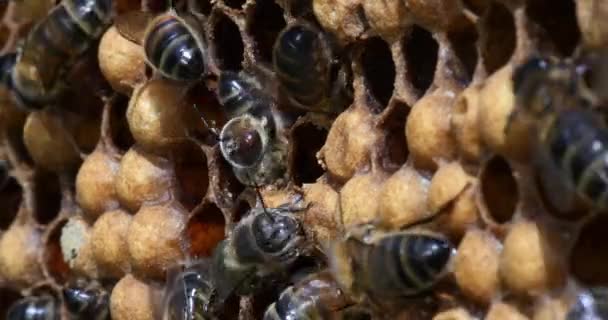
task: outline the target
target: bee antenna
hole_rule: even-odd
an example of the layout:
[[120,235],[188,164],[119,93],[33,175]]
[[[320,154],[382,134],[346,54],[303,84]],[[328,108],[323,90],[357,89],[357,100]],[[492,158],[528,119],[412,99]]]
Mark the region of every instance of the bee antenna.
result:
[[220,141],[221,143],[222,139],[220,137],[220,135],[217,129],[214,125],[210,125],[207,121],[204,116],[196,106],[196,104],[194,104],[192,105],[196,112],[198,112],[203,123],[208,130],[215,136],[216,140]]
[[274,218],[272,216],[267,210],[267,208],[264,202],[262,195],[260,191],[260,187],[256,184],[254,184],[254,188],[258,197],[259,197],[262,207],[263,211],[266,216],[270,221],[274,222]]

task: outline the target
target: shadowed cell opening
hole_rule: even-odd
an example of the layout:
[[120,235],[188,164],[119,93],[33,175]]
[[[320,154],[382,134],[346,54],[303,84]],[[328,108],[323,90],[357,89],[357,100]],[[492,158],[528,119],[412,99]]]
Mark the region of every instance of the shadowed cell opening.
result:
[[410,109],[408,105],[397,101],[391,112],[383,124],[386,133],[385,140],[385,146],[383,149],[386,154],[386,156],[382,158],[384,168],[390,171],[398,170],[401,166],[405,164],[409,154],[405,132],[405,125]]
[[205,15],[209,15],[211,12],[212,8],[211,1],[209,0],[189,0],[188,3],[189,3],[189,7],[192,12]]
[[63,228],[68,221],[63,221],[55,225],[45,245],[44,257],[43,257],[46,269],[51,277],[57,282],[61,284],[66,283],[70,270],[69,264],[64,261],[60,243],[60,239]]
[[11,305],[17,301],[18,300],[22,298],[22,296],[18,291],[8,288],[0,288],[0,316],[4,317]]
[[207,257],[211,256],[213,250],[219,242],[225,238],[225,225],[226,225],[224,216],[220,209],[213,203],[207,203],[197,210],[188,222],[186,230],[187,238],[190,245],[190,255],[195,258]]
[[328,133],[326,129],[316,126],[311,123],[302,123],[293,129],[291,133],[291,140],[294,146],[291,158],[292,171],[291,175],[295,184],[301,186],[306,183],[314,183],[324,172],[316,157],[317,153],[325,143]]
[[241,9],[242,7],[246,2],[246,0],[224,0],[223,2],[229,7],[237,9]]
[[[0,49],[4,48],[6,46],[8,39],[9,41],[10,33],[11,33],[9,28],[5,25],[1,25],[0,28]],[[2,8],[3,4],[4,3],[4,6],[6,6],[6,2],[0,2],[0,10],[2,10],[5,8]]]
[[482,15],[484,11],[488,6],[488,1],[484,0],[464,0],[462,1],[464,8],[465,8],[478,15]]
[[561,56],[570,56],[579,42],[580,36],[580,31],[577,23],[575,2],[571,0],[557,0],[553,1],[537,0],[530,0],[526,6],[526,13],[530,19],[536,23],[542,28],[543,38],[550,40]]
[[365,79],[373,97],[381,104],[383,109],[387,106],[394,90],[395,72],[395,65],[388,44],[379,37],[375,37],[368,40],[365,44],[361,62]]
[[250,31],[255,41],[255,49],[263,61],[270,62],[272,61],[272,49],[279,33],[286,25],[283,15],[282,8],[276,4],[273,0],[257,0],[250,27]]
[[580,233],[570,257],[570,270],[576,279],[586,285],[603,286],[608,285],[608,273],[605,272],[608,268],[608,243],[606,240],[606,231],[608,227],[608,216],[604,214],[600,214],[585,224]]
[[53,173],[40,170],[38,170],[35,175],[34,180],[35,208],[35,218],[37,222],[44,225],[50,223],[58,214],[61,208],[61,202],[62,196],[59,179],[57,175]]
[[17,157],[19,162],[26,164],[29,166],[34,166],[33,161],[25,145],[23,138],[24,137],[23,132],[23,127],[22,125],[17,129],[13,128],[13,129],[9,128],[7,133],[8,137],[8,143],[10,144],[10,148],[15,152],[15,156]]
[[429,88],[433,81],[438,55],[438,50],[439,46],[430,32],[418,26],[414,25],[409,34],[404,38],[403,50],[408,70],[407,75],[408,79],[421,95]]
[[476,46],[478,38],[479,38],[475,27],[472,23],[468,22],[465,28],[456,32],[449,33],[448,38],[456,56],[463,66],[465,70],[465,79],[461,79],[464,84],[468,84],[471,80],[475,70],[478,60]]
[[13,177],[9,177],[9,178],[5,185],[0,190],[0,230],[7,230],[17,215],[22,202],[23,195],[23,191],[19,183]]
[[202,149],[194,143],[188,143],[183,148],[179,154],[179,158],[176,162],[175,169],[180,192],[179,198],[182,205],[189,211],[193,209],[200,203],[207,192],[209,181],[209,176],[207,164],[207,159]]
[[510,221],[514,213],[516,205],[518,201],[518,187],[510,166],[503,157],[495,156],[486,163],[482,173],[480,181],[483,200],[492,219],[497,223],[501,224]]
[[135,143],[134,139],[130,131],[129,126],[127,120],[126,113],[128,105],[128,101],[124,98],[119,98],[114,104],[111,111],[110,118],[110,128],[111,140],[114,145],[120,150],[124,153]]
[[239,199],[237,203],[236,204],[234,211],[233,210],[232,221],[233,225],[235,225],[247,215],[251,209],[250,203],[243,199]]
[[242,69],[242,64],[244,52],[244,46],[240,32],[236,24],[231,19],[224,15],[220,15],[213,28],[213,36],[216,44],[215,53],[215,57],[219,62],[221,70],[228,70],[237,71]]
[[500,4],[493,2],[483,20],[482,30],[486,32],[482,38],[481,49],[482,56],[485,68],[488,73],[492,73],[507,63],[515,50],[516,40],[516,33],[514,19],[510,12],[507,8]]

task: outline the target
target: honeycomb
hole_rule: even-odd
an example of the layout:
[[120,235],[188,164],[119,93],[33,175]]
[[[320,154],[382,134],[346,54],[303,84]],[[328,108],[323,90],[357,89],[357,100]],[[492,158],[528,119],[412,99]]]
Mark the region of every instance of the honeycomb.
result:
[[[83,276],[112,285],[111,304],[112,319],[152,319],[157,307],[152,302],[162,289],[165,272],[177,261],[209,256],[214,247],[255,203],[255,194],[237,181],[199,116],[220,127],[226,120],[215,97],[215,80],[222,70],[248,70],[271,85],[275,79],[271,63],[272,45],[283,26],[299,19],[311,20],[336,37],[352,61],[354,99],[347,109],[335,117],[309,113],[299,118],[287,133],[289,141],[289,185],[262,188],[266,206],[278,206],[299,192],[310,205],[302,216],[308,237],[321,250],[354,225],[371,221],[391,230],[426,221],[457,244],[458,250],[449,277],[424,299],[413,299],[398,310],[376,314],[374,318],[401,319],[563,319],[579,287],[608,284],[608,248],[602,232],[608,228],[607,216],[591,216],[583,205],[564,211],[551,205],[551,191],[542,189],[529,160],[534,147],[522,132],[503,130],[514,105],[511,78],[513,67],[535,52],[568,58],[584,47],[604,47],[608,40],[608,5],[598,0],[461,0],[434,1],[401,0],[194,0],[173,2],[178,11],[189,11],[202,21],[209,44],[209,79],[188,87],[153,77],[143,60],[142,35],[149,17],[167,10],[167,2],[155,0],[115,0],[116,24],[105,32],[97,49],[87,54],[67,75],[72,97],[40,112],[24,113],[12,105],[5,92],[0,92],[1,157],[11,163],[10,180],[0,194],[0,314],[21,297],[45,291],[60,297],[59,291],[72,277]],[[2,1],[0,33],[2,52],[14,51],[21,37],[55,4],[52,0]],[[235,319],[259,319],[270,298],[254,296],[241,298]]]

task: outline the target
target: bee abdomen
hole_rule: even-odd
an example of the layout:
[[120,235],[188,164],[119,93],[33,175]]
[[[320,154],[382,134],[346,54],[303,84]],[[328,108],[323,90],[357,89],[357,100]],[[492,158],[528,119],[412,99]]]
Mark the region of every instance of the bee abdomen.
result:
[[565,178],[570,179],[571,184],[578,192],[601,208],[608,208],[608,131],[592,113],[578,110],[573,110],[560,113],[552,124],[546,143],[549,147],[551,156],[556,166],[561,169]]
[[45,296],[41,297],[31,297],[20,300],[11,306],[7,313],[7,320],[55,320],[59,319],[59,314],[58,305],[54,298],[49,296]]
[[367,259],[368,266],[367,277],[370,289],[380,295],[391,295],[395,296],[414,295],[428,289],[438,281],[446,266],[453,252],[453,247],[449,241],[443,238],[424,234],[402,234],[390,235],[380,240],[376,246],[371,247]]
[[251,110],[260,107],[258,106],[262,101],[261,93],[259,89],[259,85],[254,80],[232,71],[224,71],[220,74],[218,86],[218,95],[219,101],[227,115],[231,118],[245,113]]
[[144,43],[145,53],[149,63],[155,68],[164,76],[172,79],[186,81],[199,79],[205,71],[205,54],[202,39],[194,33],[184,20],[172,14],[164,14],[154,20],[146,33]]
[[63,292],[64,296],[64,300],[66,304],[66,308],[72,315],[84,318],[100,320],[108,318],[109,314],[108,307],[109,301],[108,295],[100,290],[91,290],[76,288],[65,288]]
[[329,60],[322,51],[324,47],[319,31],[311,26],[303,24],[296,24],[286,28],[279,36],[273,51],[273,62],[281,85],[289,96],[299,104],[305,107],[312,108],[319,104],[324,99],[328,89],[329,83]]

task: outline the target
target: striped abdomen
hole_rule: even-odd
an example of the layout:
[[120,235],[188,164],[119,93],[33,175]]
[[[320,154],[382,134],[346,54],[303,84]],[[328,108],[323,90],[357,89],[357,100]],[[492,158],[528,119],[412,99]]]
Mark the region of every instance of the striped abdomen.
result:
[[145,35],[144,40],[145,55],[148,63],[166,77],[174,80],[189,81],[200,79],[203,75],[205,71],[206,50],[202,38],[194,26],[194,23],[190,23],[171,12],[158,16],[151,22]]
[[109,318],[109,298],[107,293],[99,288],[94,287],[90,288],[68,287],[63,289],[63,293],[66,309],[75,317],[98,320],[107,319]]
[[230,71],[224,71],[219,75],[218,88],[218,97],[219,101],[227,115],[230,118],[249,112],[254,109],[265,109],[269,106],[264,107],[265,97],[263,97],[258,84],[254,79],[246,75]]
[[322,103],[329,92],[330,79],[330,61],[325,51],[328,46],[324,43],[319,30],[307,24],[293,24],[282,31],[278,38],[273,51],[273,63],[281,86],[290,99],[300,107],[310,110],[314,109]]
[[428,234],[422,234],[401,232],[384,236],[374,244],[361,248],[367,251],[358,253],[365,260],[360,262],[361,274],[355,274],[356,281],[361,281],[363,288],[375,297],[389,296],[393,297],[419,294],[434,285],[445,271],[448,262],[453,253],[454,248],[450,242],[445,238]]
[[52,100],[58,94],[60,78],[73,61],[88,49],[101,35],[110,22],[112,4],[111,0],[63,0],[60,4],[53,8],[45,19],[39,22],[29,33],[19,56],[12,76],[15,89],[18,96],[25,104],[34,105],[45,103]]
[[340,312],[351,304],[340,289],[331,276],[325,273],[320,273],[308,277],[294,285],[287,288],[280,294],[279,299],[267,308],[264,315],[264,320],[287,320],[294,319],[303,320],[326,319],[342,319]]
[[209,281],[199,273],[192,270],[186,270],[173,281],[171,289],[166,292],[164,310],[162,320],[204,320],[209,316],[210,310],[211,287]]
[[52,296],[42,296],[40,297],[30,297],[22,299],[14,303],[8,310],[6,320],[58,320],[59,316],[58,303]]
[[550,158],[563,176],[578,193],[592,202],[598,207],[604,209],[608,207],[608,131],[603,125],[600,118],[591,112],[579,110],[569,110],[560,113],[547,120],[546,134],[540,138],[549,151]]

